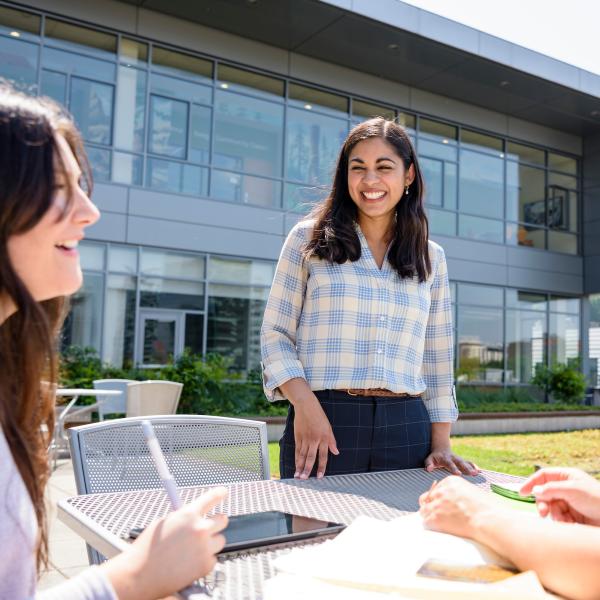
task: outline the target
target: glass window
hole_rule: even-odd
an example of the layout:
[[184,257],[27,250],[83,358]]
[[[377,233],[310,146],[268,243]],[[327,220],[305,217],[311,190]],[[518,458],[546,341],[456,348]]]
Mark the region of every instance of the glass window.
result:
[[461,145],[475,150],[490,152],[490,151],[497,156],[503,157],[503,139],[498,138],[467,129],[461,129]]
[[173,309],[204,310],[204,284],[196,281],[182,281],[169,279],[145,277],[140,277],[140,284],[141,291],[140,298],[140,306],[147,307]]
[[538,169],[515,163],[507,162],[507,218],[511,220],[518,220],[533,225],[544,226],[546,221],[545,184],[545,173],[543,169]]
[[[39,35],[41,18],[37,15],[14,9],[3,6],[0,6],[0,33],[8,34],[15,38],[26,37],[36,37]],[[32,36],[27,34],[33,34]]]
[[211,119],[212,112],[210,108],[200,106],[193,104],[191,107],[190,135],[190,154],[189,159],[194,162],[209,163],[210,147],[210,141]]
[[444,162],[444,207],[450,209],[456,209],[457,205],[458,187],[457,164],[449,162]]
[[423,133],[428,134],[437,138],[443,138],[446,144],[457,139],[457,127],[445,123],[424,118],[419,118],[419,131]]
[[63,346],[69,346],[74,345],[82,347],[91,347],[100,350],[103,294],[103,274],[84,273],[83,280],[83,286],[70,300],[70,310],[63,329]]
[[546,229],[528,225],[508,223],[507,226],[507,243],[520,245],[521,246],[543,249],[545,248]]
[[96,244],[88,242],[81,242],[79,246],[80,260],[82,269],[87,270],[95,270],[102,271],[104,268],[104,252],[105,246],[102,244]]
[[325,186],[311,186],[286,183],[284,186],[283,208],[299,213],[307,213],[317,204],[321,202],[326,198],[328,191]]
[[210,285],[207,342],[207,352],[216,352],[232,359],[234,367],[239,370],[246,370],[258,367],[261,359],[260,348],[260,330],[268,293],[268,288],[257,288],[241,286],[217,285]]
[[314,110],[312,109],[322,110],[336,114],[343,113],[348,113],[348,97],[342,96],[314,88],[299,85],[294,83],[289,83],[289,98],[292,104],[300,106],[306,110]]
[[152,52],[152,60],[153,66],[163,71],[177,75],[203,81],[212,79],[213,69],[213,62],[186,54],[166,49],[155,45]]
[[554,185],[548,185],[547,212],[547,223],[549,228],[576,232],[578,228],[578,219],[577,215],[578,201],[577,193],[560,186]]
[[203,342],[204,320],[204,315],[200,314],[186,313],[185,318],[185,325],[184,348],[190,351],[191,353],[199,355],[203,353]]
[[428,207],[427,212],[428,215],[430,234],[456,236],[456,213],[443,210],[439,210]]
[[547,308],[547,300],[546,295],[520,291],[512,289],[507,289],[506,294],[507,306],[529,310],[535,310],[543,312],[546,312]]
[[507,310],[506,317],[507,383],[529,383],[535,373],[536,365],[546,365],[546,312]]
[[284,94],[284,81],[258,73],[237,68],[223,64],[219,64],[217,68],[217,78],[220,83],[219,86],[223,89],[228,89],[246,91],[253,93],[259,92],[282,97]]
[[550,297],[549,307],[551,312],[557,312],[570,313],[574,315],[579,315],[580,309],[580,302],[579,298],[566,297],[554,296]]
[[189,109],[188,103],[159,96],[150,96],[150,139],[149,148],[151,152],[172,157],[186,158],[188,113]]
[[214,281],[223,282],[235,284],[260,285],[270,286],[273,280],[275,263],[270,262],[239,259],[233,259],[217,257],[211,257],[209,261],[209,280]]
[[86,147],[86,151],[92,170],[93,177],[95,181],[110,181],[111,167],[111,155],[110,150],[87,145]]
[[548,155],[548,167],[552,169],[560,171],[574,175],[577,175],[577,160],[573,158],[555,153],[549,152]]
[[301,182],[311,183],[330,184],[332,178],[340,148],[346,137],[348,130],[347,121],[323,115],[315,114],[309,111],[289,108],[287,114],[286,143],[286,172],[287,178]]
[[141,186],[142,184],[143,156],[119,152],[113,152],[112,181],[118,183]]
[[151,93],[161,96],[169,97],[196,103],[207,104],[212,104],[212,88],[188,81],[155,73],[151,73]]
[[445,160],[456,161],[457,159],[457,148],[448,141],[447,143],[440,143],[419,137],[418,146],[418,156],[425,155]]
[[220,90],[216,91],[215,113],[215,129],[213,155],[213,164],[225,168],[249,172],[258,175],[281,176],[283,136],[283,119],[284,109],[282,105],[225,91]]
[[120,46],[120,58],[129,66],[148,62],[148,44],[124,37],[122,36]]
[[117,43],[117,36],[111,34],[61,21],[50,18],[46,18],[45,23],[45,37],[71,49],[91,51],[103,55],[112,55],[116,53]]
[[391,108],[373,104],[359,100],[353,99],[352,104],[352,114],[365,120],[376,117],[383,117],[392,120],[395,118],[395,110]]
[[136,304],[136,278],[124,275],[108,275],[107,282],[105,314],[103,323],[104,333],[104,339],[102,359],[105,363],[121,368],[128,368],[132,366],[133,360]]
[[69,106],[84,140],[103,144],[110,145],[112,136],[112,119],[114,86],[76,77],[71,77],[70,102]]
[[568,189],[577,189],[577,178],[572,176],[557,173],[549,172],[548,175],[548,184],[551,186],[557,186],[562,187]]
[[211,176],[210,194],[212,198],[253,205],[268,207],[279,207],[281,202],[281,182],[273,180],[213,169]]
[[62,105],[66,105],[66,94],[67,76],[61,73],[43,69],[41,75],[41,95],[50,97]]
[[421,169],[425,184],[425,191],[424,200],[428,205],[443,206],[443,171],[444,163],[440,160],[422,157],[419,161],[419,165]]
[[48,47],[44,47],[42,53],[42,65],[49,69],[66,73],[80,75],[86,78],[93,74],[94,79],[104,81],[110,83],[114,83],[116,72],[116,64],[105,61]]
[[507,150],[508,158],[538,165],[545,166],[545,152],[537,148],[509,141],[508,141],[506,146]]
[[152,188],[165,191],[197,196],[208,196],[208,169],[206,168],[172,161],[168,161],[151,158],[147,162],[147,168],[146,185]]
[[118,71],[117,104],[115,118],[115,145],[121,149],[139,152],[144,151],[144,130],[146,95],[146,72],[125,66],[120,66]]
[[504,243],[504,227],[502,222],[483,218],[459,214],[459,236],[479,240],[490,242],[500,243]]
[[16,88],[29,93],[34,94],[36,89],[39,45],[30,43],[17,39],[0,37],[0,76],[6,79],[13,84]]
[[205,260],[204,256],[189,254],[183,254],[146,248],[143,248],[141,258],[141,270],[144,274],[158,276],[180,277],[188,279],[204,279],[205,273]]
[[549,358],[551,364],[573,364],[580,356],[580,340],[579,315],[558,314],[550,313],[549,348]]
[[577,236],[575,235],[558,231],[548,230],[548,249],[553,251],[565,253],[574,255],[578,254],[578,249]]
[[137,271],[137,249],[138,248],[111,244],[108,250],[108,269],[114,271],[125,272],[135,274]]
[[457,383],[499,384],[503,383],[504,363],[503,324],[503,309],[498,309],[462,306],[458,305],[458,358]]
[[459,302],[462,304],[472,304],[489,306],[502,307],[503,305],[503,288],[489,286],[460,283],[458,284]]
[[465,212],[493,217],[502,218],[504,213],[504,163],[503,159],[467,150],[461,150],[460,155],[461,164],[460,175],[460,209]]
[[410,136],[414,139],[416,128],[416,117],[415,115],[399,112],[397,117],[396,122],[406,129]]

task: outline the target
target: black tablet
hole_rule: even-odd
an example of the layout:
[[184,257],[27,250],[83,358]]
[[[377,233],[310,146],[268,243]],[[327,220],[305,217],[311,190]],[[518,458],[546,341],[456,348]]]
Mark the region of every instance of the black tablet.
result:
[[342,524],[324,521],[283,512],[277,511],[266,511],[229,517],[229,524],[223,532],[227,543],[221,552],[229,552],[244,549],[325,535],[341,531],[347,526]]

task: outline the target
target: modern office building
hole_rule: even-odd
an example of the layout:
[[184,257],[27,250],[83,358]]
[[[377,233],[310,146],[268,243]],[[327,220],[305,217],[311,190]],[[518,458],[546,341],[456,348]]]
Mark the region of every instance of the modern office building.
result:
[[259,323],[285,233],[326,192],[338,147],[353,124],[376,114],[396,118],[411,132],[425,173],[431,236],[446,249],[455,302],[457,377],[463,383],[499,386],[527,384],[537,363],[567,362],[580,357],[584,371],[590,375],[600,354],[600,338],[595,327],[591,351],[587,331],[600,320],[600,305],[593,296],[600,288],[600,76],[394,0],[126,0],[30,0],[25,3],[0,2],[0,74],[24,89],[52,97],[69,107],[83,133],[95,175],[94,199],[104,214],[81,249],[86,284],[74,301],[65,342],[96,347],[104,360],[114,364],[158,365],[187,346],[200,353],[219,352],[231,357],[239,370],[251,369],[259,364]]

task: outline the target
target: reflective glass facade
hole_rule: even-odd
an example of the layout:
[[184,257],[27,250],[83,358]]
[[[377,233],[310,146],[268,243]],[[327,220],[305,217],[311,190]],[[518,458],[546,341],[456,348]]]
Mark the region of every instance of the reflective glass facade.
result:
[[304,212],[327,192],[339,146],[353,125],[373,115],[385,115],[403,122],[416,143],[427,185],[427,201],[432,233],[572,254],[579,254],[580,212],[580,169],[576,157],[408,112],[401,107],[355,97],[223,63],[216,59],[173,50],[163,45],[0,6],[0,75],[31,92],[49,95],[69,107],[81,130],[98,180],[263,207]]

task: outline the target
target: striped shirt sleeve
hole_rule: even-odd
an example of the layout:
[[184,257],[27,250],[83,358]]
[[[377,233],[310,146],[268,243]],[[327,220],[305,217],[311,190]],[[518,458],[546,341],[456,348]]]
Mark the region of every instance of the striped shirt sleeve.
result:
[[296,339],[298,326],[302,311],[308,276],[307,262],[302,254],[306,241],[304,233],[306,226],[306,222],[296,225],[290,232],[285,242],[278,262],[274,279],[266,307],[261,332],[261,347],[263,374],[263,383],[266,396],[271,401],[285,399],[279,389],[280,385],[294,378],[305,378],[305,373],[296,349]]
[[444,252],[442,248],[436,244],[437,256],[431,289],[431,301],[428,321],[425,335],[423,359],[423,377],[427,386],[423,398],[430,417],[431,422],[455,422],[458,417],[458,410],[455,398],[453,368],[453,341],[452,308],[447,266]]

